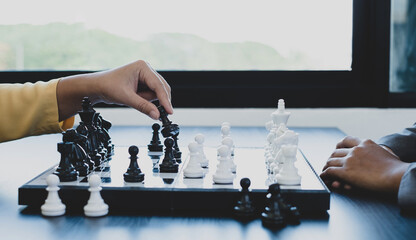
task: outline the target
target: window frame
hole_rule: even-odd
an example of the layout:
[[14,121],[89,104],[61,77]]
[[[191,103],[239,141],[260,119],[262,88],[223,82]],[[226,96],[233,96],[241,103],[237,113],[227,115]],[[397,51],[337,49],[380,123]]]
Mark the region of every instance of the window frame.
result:
[[[390,107],[392,98],[389,92],[390,23],[390,16],[391,0],[353,0],[352,66],[350,71],[296,71],[166,71],[160,71],[172,88],[173,106],[185,108],[193,107],[219,108],[276,107],[277,99],[284,98],[290,108],[345,107]],[[2,71],[0,75],[0,83],[10,82],[17,83],[43,81],[75,74],[87,73],[89,71]],[[396,106],[401,105],[396,102]]]

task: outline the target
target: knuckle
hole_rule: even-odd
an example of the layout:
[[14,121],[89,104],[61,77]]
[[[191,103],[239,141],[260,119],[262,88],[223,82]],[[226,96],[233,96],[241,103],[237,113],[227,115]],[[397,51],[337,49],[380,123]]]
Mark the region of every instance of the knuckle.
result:
[[147,66],[146,61],[142,60],[138,60],[136,61],[137,65],[142,66],[146,66],[146,64]]
[[375,142],[370,139],[366,139],[362,141],[363,145],[370,145],[375,144],[373,143]]
[[361,146],[356,146],[352,148],[351,153],[353,155],[360,155],[362,153],[363,149],[363,147]]

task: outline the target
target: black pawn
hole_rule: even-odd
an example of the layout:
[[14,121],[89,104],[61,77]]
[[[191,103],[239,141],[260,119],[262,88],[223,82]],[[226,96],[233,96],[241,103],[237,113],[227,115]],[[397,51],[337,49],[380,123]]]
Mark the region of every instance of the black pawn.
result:
[[183,162],[181,160],[182,153],[179,148],[177,140],[178,140],[179,131],[178,134],[177,134],[172,137],[174,141],[174,147],[173,145],[174,150],[174,154],[175,160],[179,163]]
[[255,213],[255,208],[250,198],[250,194],[249,187],[251,184],[251,182],[249,178],[242,178],[240,181],[240,186],[242,187],[240,199],[234,207],[233,211],[235,216],[244,221],[244,220],[248,220],[253,217],[254,217]]
[[61,157],[59,165],[54,173],[54,174],[58,176],[61,182],[67,182],[76,181],[78,177],[78,173],[73,166],[70,161],[72,152],[73,152],[73,143],[71,142],[66,143],[62,142],[57,144],[58,151],[61,155]]
[[275,229],[281,228],[285,226],[286,226],[286,218],[284,210],[281,205],[282,199],[280,192],[280,185],[278,184],[273,184],[269,186],[266,202],[266,206],[264,210],[261,215],[262,222],[265,227]]
[[152,140],[151,141],[149,145],[148,143],[148,150],[152,152],[163,152],[163,146],[161,143],[159,136],[160,125],[156,123],[155,122],[152,126],[153,132]]
[[172,138],[168,137],[169,138],[166,138],[164,142],[165,148],[164,158],[162,162],[159,166],[160,168],[160,172],[177,173],[178,171],[178,166],[180,166],[176,163],[173,152],[174,151],[173,146],[174,145],[174,141]]
[[144,179],[144,173],[142,173],[138,165],[137,161],[138,157],[137,156],[139,152],[139,151],[138,147],[133,145],[129,147],[128,151],[130,155],[130,164],[128,168],[126,173],[123,174],[124,180],[124,181],[129,182],[142,182]]

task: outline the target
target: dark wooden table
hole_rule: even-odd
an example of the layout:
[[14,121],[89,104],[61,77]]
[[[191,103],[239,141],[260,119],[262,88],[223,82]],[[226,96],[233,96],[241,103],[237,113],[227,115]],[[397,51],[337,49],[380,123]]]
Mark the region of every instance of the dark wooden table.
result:
[[[416,217],[401,214],[394,197],[383,196],[370,193],[331,193],[331,208],[326,217],[313,217],[303,218],[300,225],[290,225],[278,231],[272,231],[263,227],[259,219],[246,223],[242,223],[234,219],[205,214],[201,216],[196,213],[189,215],[170,213],[148,213],[140,215],[114,214],[98,219],[86,218],[80,214],[74,213],[56,218],[44,218],[37,211],[33,211],[17,204],[17,189],[29,180],[59,161],[59,155],[56,149],[56,143],[61,141],[61,134],[56,134],[29,138],[0,144],[0,239],[150,239],[256,239],[416,239]],[[291,128],[300,134],[299,146],[318,173],[319,173],[336,144],[344,135],[341,131],[335,128]],[[147,145],[151,137],[151,127],[113,127],[110,132],[115,145],[124,146],[137,145],[142,146]],[[236,146],[263,147],[267,133],[264,128],[232,127],[232,135]],[[182,127],[179,141],[184,146],[191,142],[197,133],[205,133],[206,145],[217,146],[220,140],[220,129],[209,127]]]

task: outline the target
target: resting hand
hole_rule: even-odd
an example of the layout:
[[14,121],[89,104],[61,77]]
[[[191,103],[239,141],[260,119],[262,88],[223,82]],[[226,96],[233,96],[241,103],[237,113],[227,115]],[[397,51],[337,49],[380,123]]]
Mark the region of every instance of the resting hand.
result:
[[336,187],[344,183],[349,189],[349,186],[381,192],[397,193],[401,179],[409,164],[403,162],[394,154],[371,140],[367,140],[361,141],[359,138],[347,137],[338,144],[336,149],[332,154],[325,165],[321,174],[321,178],[329,185]]
[[173,114],[173,109],[171,103],[171,91],[170,87],[163,77],[159,74],[146,62],[140,60],[111,70],[100,72],[72,76],[61,79],[57,88],[57,95],[60,120],[63,120],[75,114],[80,109],[82,97],[88,96],[93,104],[100,102],[127,105],[140,111],[155,119],[159,119],[159,112],[156,107],[149,101],[157,98],[168,114]]

